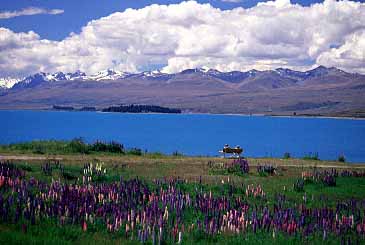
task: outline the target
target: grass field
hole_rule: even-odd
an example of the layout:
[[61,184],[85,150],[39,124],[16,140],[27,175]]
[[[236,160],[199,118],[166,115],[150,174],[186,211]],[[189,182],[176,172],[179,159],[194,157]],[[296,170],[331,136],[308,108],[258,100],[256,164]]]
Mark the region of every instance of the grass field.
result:
[[[175,226],[182,234],[181,244],[204,244],[208,243],[229,244],[295,244],[299,243],[312,244],[338,244],[342,243],[365,244],[364,233],[357,231],[357,224],[363,224],[365,199],[365,177],[342,177],[341,172],[346,170],[365,171],[365,166],[358,164],[297,159],[247,159],[250,167],[249,173],[239,174],[227,170],[225,166],[233,160],[217,158],[176,156],[167,156],[159,154],[149,154],[141,156],[107,153],[85,154],[68,153],[64,154],[50,153],[35,154],[31,152],[5,149],[0,150],[0,161],[10,161],[25,174],[22,178],[28,181],[35,179],[49,184],[55,181],[62,183],[94,186],[107,185],[124,180],[139,179],[152,191],[159,188],[168,190],[169,185],[184,193],[189,194],[194,203],[196,195],[205,193],[215,198],[227,197],[232,206],[238,198],[250,207],[244,217],[254,220],[253,213],[257,211],[260,217],[264,215],[265,206],[271,212],[270,217],[274,220],[276,206],[284,210],[293,209],[296,216],[303,206],[308,209],[325,208],[333,211],[340,216],[349,217],[353,214],[356,223],[335,233],[333,227],[327,229],[321,225],[304,237],[305,229],[315,223],[312,217],[307,218],[305,224],[292,233],[277,227],[282,227],[272,223],[266,229],[262,224],[254,231],[253,224],[249,224],[247,230],[236,232],[219,229],[211,234],[204,229],[190,229],[191,225],[216,217],[221,220],[228,208],[216,212],[197,209],[194,205],[184,208],[181,214],[168,204],[171,216],[164,226],[166,235],[160,243],[178,243],[178,238],[172,234]],[[118,244],[155,243],[150,235],[146,241],[137,237],[137,229],[127,236],[124,231],[125,221],[120,229],[111,231],[106,228],[105,219],[97,219],[93,222],[88,222],[87,230],[83,229],[81,220],[60,225],[58,217],[36,220],[35,224],[24,218],[17,221],[2,219],[0,214],[0,244],[18,243],[55,244],[88,244],[103,243]],[[314,181],[305,182],[303,190],[295,191],[293,185],[297,180],[302,178],[302,172],[321,172],[337,168],[336,186],[330,186]],[[87,184],[83,183],[83,169],[85,163],[102,163],[106,173],[102,178],[94,179]],[[262,188],[264,196],[255,197],[244,193],[249,185]],[[275,175],[257,173],[257,165],[269,165],[276,168]],[[0,190],[3,199],[12,195],[16,196],[10,187],[2,186]],[[43,169],[46,162],[50,162],[53,171],[46,173]],[[351,201],[356,201],[358,206],[355,211],[349,208]],[[145,204],[136,204],[136,210],[143,208]],[[63,166],[62,171],[55,165],[57,161]],[[347,208],[338,209],[339,204],[347,205]],[[141,222],[140,232],[145,229]],[[234,210],[241,210],[238,206]],[[163,205],[160,200],[159,205]]]

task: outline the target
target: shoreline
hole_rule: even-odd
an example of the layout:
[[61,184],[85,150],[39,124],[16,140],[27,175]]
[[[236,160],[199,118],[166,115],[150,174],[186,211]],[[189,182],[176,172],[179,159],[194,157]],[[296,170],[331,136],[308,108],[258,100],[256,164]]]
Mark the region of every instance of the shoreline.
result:
[[309,119],[307,118],[328,119],[334,119],[357,120],[365,120],[365,117],[347,116],[334,116],[318,115],[314,114],[312,115],[308,114],[302,115],[301,114],[295,115],[288,115],[257,113],[248,114],[240,113],[215,113],[193,112],[171,113],[145,112],[138,113],[124,112],[104,112],[100,110],[91,111],[83,110],[55,110],[51,108],[29,108],[31,109],[24,108],[19,109],[0,109],[0,111],[40,111],[63,112],[92,112],[96,113],[117,114],[130,114],[134,115],[138,114],[149,115],[170,115],[168,114],[177,115],[200,115],[223,116],[231,116],[254,117],[269,117],[276,118],[274,117],[283,118],[302,118]]
[[[107,152],[99,152],[91,151],[87,153],[56,151],[48,151],[46,150],[42,153],[35,153],[31,150],[23,150],[5,149],[11,145],[28,144],[38,143],[57,142],[69,143],[71,141],[69,140],[46,139],[48,140],[43,140],[21,141],[9,143],[0,143],[0,161],[9,156],[31,156],[37,158],[53,158],[57,156],[78,157],[128,157],[157,158],[177,158],[200,159],[219,159],[223,161],[233,159],[238,159],[235,157],[223,157],[223,155],[207,154],[190,154],[177,151],[179,154],[174,156],[174,153],[155,151],[149,151],[146,149],[135,147],[125,147],[123,154]],[[284,158],[278,155],[277,156],[253,155],[242,155],[243,158],[251,159],[255,160],[287,162],[287,161],[312,163],[314,165],[320,165],[325,163],[329,163],[341,166],[365,166],[365,161],[353,161],[346,159],[345,163],[335,159],[337,158],[328,158],[312,159],[306,158],[306,154],[301,155],[293,155],[289,158]],[[127,152],[134,149],[138,149],[141,150],[142,155],[136,155]],[[97,141],[83,141],[89,146]]]

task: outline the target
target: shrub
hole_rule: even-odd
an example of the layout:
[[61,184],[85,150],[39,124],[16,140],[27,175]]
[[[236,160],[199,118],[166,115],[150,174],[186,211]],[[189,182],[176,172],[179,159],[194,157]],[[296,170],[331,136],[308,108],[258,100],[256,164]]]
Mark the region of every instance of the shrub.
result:
[[128,153],[128,154],[132,155],[141,156],[142,154],[142,150],[138,148],[133,148],[129,150]]
[[285,152],[283,158],[286,159],[290,159],[291,158],[291,154],[289,152]]
[[236,164],[233,165],[228,168],[228,173],[232,174],[236,173],[240,174],[244,173],[241,171],[241,169],[240,165]]
[[90,150],[96,152],[105,152],[116,153],[120,153],[124,154],[124,147],[122,144],[113,141],[109,143],[105,143],[101,141],[96,141],[94,144],[90,145]]
[[44,154],[48,153],[55,154],[59,153],[63,154],[68,153],[76,153],[87,154],[91,152],[108,152],[113,153],[124,154],[125,150],[123,144],[113,141],[106,143],[101,141],[97,141],[92,144],[85,143],[82,138],[76,138],[70,141],[63,141],[47,140],[35,141],[5,145],[0,145],[0,149],[4,150],[4,151],[8,150],[12,151],[29,152],[36,154]]
[[36,145],[33,150],[32,152],[35,154],[45,154],[43,147],[40,145]]
[[109,143],[108,147],[108,151],[112,153],[124,153],[124,146],[121,144],[117,142],[113,141]]
[[249,166],[248,161],[242,158],[237,158],[239,159],[234,159],[233,161],[228,168],[228,172],[233,173],[237,173],[242,174],[249,173]]
[[83,138],[75,138],[68,144],[67,148],[68,148],[70,152],[79,153],[85,153],[85,154],[89,153],[88,145],[81,139]]
[[303,159],[306,160],[320,160],[318,154],[319,153],[313,153],[315,154],[310,153],[309,154],[304,156]]
[[183,154],[179,152],[177,150],[173,152],[172,155],[175,156],[183,156]]
[[341,162],[346,162],[345,156],[344,155],[340,155],[338,158],[338,161]]
[[98,141],[96,141],[92,146],[91,144],[90,150],[92,151],[99,152],[103,152],[107,150],[107,146],[104,142]]
[[276,167],[275,167],[271,165],[258,165],[257,167],[257,171],[259,174],[259,175],[263,176],[270,175],[274,175],[276,172]]

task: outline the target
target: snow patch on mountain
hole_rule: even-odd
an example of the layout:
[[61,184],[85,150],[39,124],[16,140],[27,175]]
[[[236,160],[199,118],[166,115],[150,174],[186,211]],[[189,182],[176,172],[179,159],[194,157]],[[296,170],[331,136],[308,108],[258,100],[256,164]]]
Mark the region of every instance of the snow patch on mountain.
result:
[[22,78],[16,78],[7,77],[3,78],[0,78],[0,88],[7,89],[9,89],[15,85],[13,84],[15,84],[20,81],[24,79]]
[[103,80],[113,80],[122,79],[130,75],[131,74],[127,72],[117,71],[110,69],[106,69],[108,70],[101,71],[96,74],[89,76],[90,80],[100,81]]

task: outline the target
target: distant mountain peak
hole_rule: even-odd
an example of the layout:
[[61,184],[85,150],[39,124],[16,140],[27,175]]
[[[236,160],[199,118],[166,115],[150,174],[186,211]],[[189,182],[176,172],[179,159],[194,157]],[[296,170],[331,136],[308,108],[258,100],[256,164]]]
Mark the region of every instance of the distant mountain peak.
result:
[[314,68],[314,70],[327,70],[328,68],[322,65],[317,66],[319,67]]
[[200,71],[204,73],[206,73],[210,71],[211,69],[210,68],[206,66],[203,66],[199,68]]
[[205,66],[198,68],[184,70],[178,73],[172,74],[165,73],[160,70],[148,71],[137,73],[132,73],[108,69],[100,71],[93,75],[89,75],[79,70],[72,73],[57,72],[53,73],[48,73],[40,72],[21,79],[5,78],[0,79],[0,87],[3,89],[9,89],[13,87],[17,88],[34,87],[46,82],[71,81],[107,81],[122,80],[127,78],[134,79],[142,79],[160,81],[167,81],[176,76],[183,75],[196,74],[198,76],[210,77],[231,83],[239,83],[249,78],[251,79],[265,79],[266,81],[270,80],[281,79],[294,81],[294,83],[302,84],[309,79],[315,79],[329,75],[334,76],[346,76],[350,74],[338,69],[334,67],[329,68],[321,65],[313,69],[306,71],[298,71],[287,68],[278,68],[274,70],[261,71],[254,69],[247,71],[236,71],[222,72],[216,69],[209,68]]
[[89,76],[89,79],[92,80],[98,81],[105,80],[115,80],[124,78],[129,75],[130,75],[130,73],[119,71],[117,71],[113,69],[108,69],[99,72],[93,75]]
[[78,79],[83,80],[87,79],[87,77],[86,73],[83,72],[79,70],[75,71],[77,72],[71,73],[67,73],[66,75],[66,79],[69,80],[74,80]]
[[168,74],[166,73],[164,73],[160,70],[154,70],[152,71],[148,71],[142,72],[142,75],[149,77],[154,77]]
[[334,67],[331,67],[329,68],[322,65],[319,66],[313,69],[306,71],[306,74],[316,77],[326,75],[330,73],[331,72],[335,72],[344,73],[343,71],[338,69]]
[[307,71],[307,72],[314,71],[338,71],[343,72],[343,71],[335,67],[328,67],[321,65],[320,65],[315,68]]
[[62,72],[55,72],[57,73],[50,74],[46,74],[46,77],[48,81],[58,81],[67,80],[67,79],[64,73]]
[[5,89],[9,89],[15,85],[13,84],[15,84],[20,81],[24,79],[25,78],[17,78],[7,77],[3,77],[5,78],[0,78],[0,88]]

